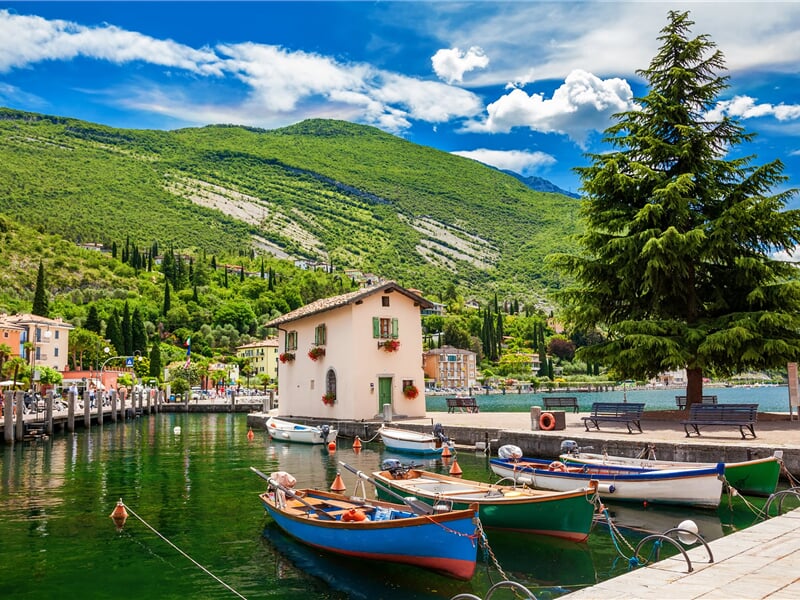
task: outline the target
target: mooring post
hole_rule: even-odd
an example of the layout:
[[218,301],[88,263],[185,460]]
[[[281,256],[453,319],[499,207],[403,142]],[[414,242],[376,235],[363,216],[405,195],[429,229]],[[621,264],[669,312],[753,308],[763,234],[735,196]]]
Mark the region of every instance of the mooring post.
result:
[[84,418],[84,427],[89,431],[91,424],[91,412],[90,397],[88,388],[84,390],[83,396]]
[[97,424],[102,426],[103,422],[103,412],[104,406],[102,394],[99,389],[96,391],[97,413]]
[[76,394],[72,389],[68,393],[68,405],[67,428],[67,432],[75,432],[75,412]]
[[123,421],[127,419],[126,408],[126,392],[124,387],[122,388],[118,388],[118,390],[120,401],[120,409],[121,417]]
[[6,444],[13,444],[14,434],[13,420],[14,412],[14,402],[13,398],[14,392],[10,391],[6,391],[3,395],[3,407],[4,429],[4,440]]
[[111,405],[111,418],[112,422],[117,422],[117,395],[115,390],[111,389],[109,392],[109,394]]
[[16,418],[15,439],[18,441],[22,441],[24,436],[24,416],[23,412],[24,406],[24,396],[26,394],[22,391],[17,391],[15,394]]
[[46,395],[46,402],[45,425],[45,432],[51,437],[53,433],[53,414],[54,394],[54,390],[49,390]]

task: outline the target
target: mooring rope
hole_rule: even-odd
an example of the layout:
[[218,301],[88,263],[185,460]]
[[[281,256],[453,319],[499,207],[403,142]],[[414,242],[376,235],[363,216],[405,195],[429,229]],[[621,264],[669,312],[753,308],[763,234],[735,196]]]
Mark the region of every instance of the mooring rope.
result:
[[246,597],[244,596],[206,568],[191,557],[148,523],[141,517],[129,506],[123,503],[123,505],[131,515],[135,517],[149,529],[170,546],[196,566],[223,586],[238,597],[246,600]]

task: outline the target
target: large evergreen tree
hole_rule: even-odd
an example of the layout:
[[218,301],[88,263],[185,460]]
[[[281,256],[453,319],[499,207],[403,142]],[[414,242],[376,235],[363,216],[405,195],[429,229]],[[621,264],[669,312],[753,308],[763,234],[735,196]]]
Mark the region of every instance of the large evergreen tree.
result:
[[45,317],[49,317],[49,305],[47,293],[45,286],[45,277],[43,264],[40,259],[38,270],[32,309],[32,314]]
[[120,319],[117,309],[115,307],[107,320],[106,331],[106,338],[110,343],[118,355],[125,355],[124,341]]
[[585,348],[581,358],[607,364],[619,378],[645,378],[666,370],[687,368],[687,406],[700,401],[704,373],[725,375],[753,368],[779,367],[800,357],[800,286],[793,265],[774,259],[776,251],[793,250],[800,237],[800,213],[783,209],[795,190],[772,194],[771,189],[786,180],[780,161],[753,167],[753,156],[738,157],[737,148],[752,138],[734,118],[711,116],[719,94],[728,87],[723,55],[706,35],[689,38],[692,23],[686,13],[672,11],[660,38],[662,45],[648,68],[638,72],[649,84],[649,93],[637,100],[639,108],[617,115],[617,122],[605,132],[614,152],[591,155],[592,165],[578,169],[586,196],[582,212],[585,224],[576,255],[561,257],[560,263],[576,280],[562,296],[573,324],[588,331],[598,326],[607,330],[605,342]]
[[145,356],[147,351],[147,334],[142,312],[138,306],[133,311],[131,319],[131,328],[132,356],[138,352],[141,356]]
[[133,356],[133,351],[132,324],[129,304],[126,300],[123,307],[123,311],[121,323],[121,329],[124,349],[123,354],[126,356]]
[[95,304],[90,304],[88,309],[87,314],[86,320],[84,324],[84,328],[95,333],[100,334],[102,327],[101,321]]

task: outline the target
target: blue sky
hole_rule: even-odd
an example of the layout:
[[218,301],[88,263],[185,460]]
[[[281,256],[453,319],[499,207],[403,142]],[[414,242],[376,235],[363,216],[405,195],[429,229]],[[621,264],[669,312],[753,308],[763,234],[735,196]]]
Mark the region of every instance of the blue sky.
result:
[[601,132],[612,123],[611,114],[633,107],[633,98],[646,92],[634,71],[647,67],[659,44],[657,38],[670,10],[690,10],[694,34],[708,34],[725,54],[730,82],[715,111],[738,117],[747,130],[758,134],[753,143],[735,153],[758,154],[757,165],[780,158],[790,179],[785,187],[800,187],[800,2],[469,2],[185,2],[0,2],[0,105],[130,128],[172,129],[216,123],[242,124],[272,129],[313,117],[342,119],[372,125],[412,141],[528,175],[545,177],[566,190],[577,191],[581,183],[572,168],[587,165],[586,152],[602,152]]

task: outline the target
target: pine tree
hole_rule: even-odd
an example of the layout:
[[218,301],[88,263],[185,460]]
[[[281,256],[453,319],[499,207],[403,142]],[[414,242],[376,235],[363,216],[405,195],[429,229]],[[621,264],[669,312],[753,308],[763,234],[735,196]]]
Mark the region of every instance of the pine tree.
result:
[[84,324],[84,328],[95,333],[100,334],[101,332],[101,323],[97,309],[95,304],[90,304],[87,313],[87,317]]
[[637,100],[637,109],[619,114],[605,137],[615,150],[590,156],[592,165],[578,169],[586,196],[582,214],[585,224],[577,255],[561,257],[561,265],[576,282],[561,295],[572,323],[580,330],[605,329],[607,341],[584,348],[580,358],[605,364],[620,379],[647,379],[669,369],[687,369],[687,407],[701,399],[704,372],[726,375],[757,368],[782,367],[800,357],[800,286],[794,265],[773,258],[779,251],[792,251],[800,240],[800,211],[783,209],[796,190],[785,190],[771,196],[771,189],[786,180],[780,160],[754,167],[752,156],[738,157],[737,146],[753,139],[734,118],[713,116],[719,93],[728,87],[723,55],[705,34],[690,39],[688,13],[672,11],[660,38],[661,46],[648,68],[638,72],[650,85],[648,94]]
[[121,329],[123,340],[123,348],[124,346],[123,354],[127,356],[133,355],[132,330],[131,314],[129,304],[126,300],[123,307],[123,311],[121,323]]
[[113,347],[118,355],[125,355],[124,341],[118,312],[116,308],[114,308],[107,321],[105,337]]
[[149,357],[150,361],[149,370],[149,376],[161,379],[162,364],[159,340],[156,338],[152,345]]
[[42,261],[40,259],[38,270],[32,309],[32,314],[44,317],[49,317],[49,310],[47,292],[45,286],[45,275]]
[[170,309],[170,289],[169,280],[165,278],[165,283],[164,296],[162,310],[162,315],[165,316],[167,315]]

